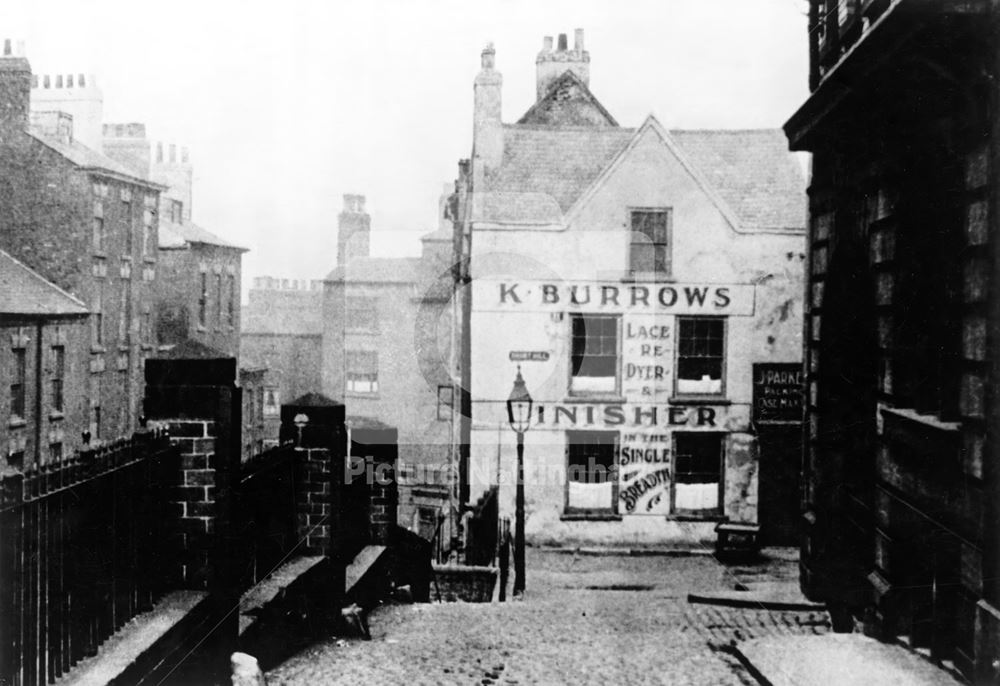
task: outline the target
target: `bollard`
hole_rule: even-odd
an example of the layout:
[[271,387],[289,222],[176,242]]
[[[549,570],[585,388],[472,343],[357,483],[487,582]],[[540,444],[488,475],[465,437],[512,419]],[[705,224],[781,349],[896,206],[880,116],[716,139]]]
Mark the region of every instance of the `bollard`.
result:
[[232,674],[231,678],[232,686],[266,686],[266,680],[259,666],[257,659],[248,654],[240,652],[234,652],[231,657],[231,664]]

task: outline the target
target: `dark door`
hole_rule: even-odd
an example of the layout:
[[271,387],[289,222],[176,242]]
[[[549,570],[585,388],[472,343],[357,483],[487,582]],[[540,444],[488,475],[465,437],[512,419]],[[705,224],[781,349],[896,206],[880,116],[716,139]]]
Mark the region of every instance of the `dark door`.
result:
[[759,511],[762,541],[766,545],[797,545],[800,513],[799,480],[802,443],[802,430],[799,424],[783,425],[761,425],[758,432],[759,452]]

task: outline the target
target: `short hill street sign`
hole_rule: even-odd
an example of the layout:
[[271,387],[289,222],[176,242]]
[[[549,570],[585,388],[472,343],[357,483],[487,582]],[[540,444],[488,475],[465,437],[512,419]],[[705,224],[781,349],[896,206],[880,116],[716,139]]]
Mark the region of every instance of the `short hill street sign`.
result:
[[529,361],[548,361],[550,357],[550,353],[547,351],[509,351],[509,357],[510,361],[518,362]]

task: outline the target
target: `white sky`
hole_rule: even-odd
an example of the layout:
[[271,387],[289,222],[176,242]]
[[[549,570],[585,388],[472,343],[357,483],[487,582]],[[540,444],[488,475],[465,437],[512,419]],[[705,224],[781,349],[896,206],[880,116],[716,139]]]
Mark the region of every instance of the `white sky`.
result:
[[651,112],[668,128],[779,128],[807,96],[806,0],[436,0],[322,1],[174,0],[164,3],[106,0],[13,0],[0,7],[0,36],[26,41],[26,53],[35,73],[96,73],[104,94],[105,122],[146,122],[150,136],[189,147],[195,172],[194,221],[252,250],[244,258],[244,288],[256,274],[319,279],[335,262],[336,218],[345,192],[366,194],[373,219],[373,253],[385,255],[417,254],[417,236],[436,227],[437,203],[443,184],[455,178],[458,160],[471,151],[472,87],[483,46],[492,40],[503,77],[504,121],[515,121],[535,100],[535,58],[544,36],[567,32],[572,47],[574,28],[583,28],[591,60],[591,89],[622,126],[636,126]]

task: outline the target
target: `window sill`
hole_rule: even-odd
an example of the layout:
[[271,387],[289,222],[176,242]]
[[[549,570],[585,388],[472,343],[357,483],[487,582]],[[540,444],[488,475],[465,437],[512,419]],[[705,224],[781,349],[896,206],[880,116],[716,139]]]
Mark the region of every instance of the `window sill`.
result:
[[49,413],[49,421],[59,421],[63,420],[65,415],[62,411],[54,410]]
[[142,260],[145,264],[154,265],[156,264],[157,260],[154,256],[144,255],[142,259]]
[[560,517],[560,521],[622,521],[622,515],[610,512],[565,512]]
[[670,521],[689,522],[703,522],[707,523],[728,521],[727,517],[721,514],[717,513],[700,515],[692,513],[675,513],[666,515],[666,519]]
[[8,427],[11,429],[16,429],[25,427],[27,424],[26,420],[20,417],[11,417],[8,423]]
[[930,414],[921,414],[912,409],[887,407],[882,407],[881,412],[883,416],[888,415],[897,417],[941,431],[948,432],[958,432],[961,428],[961,422],[956,422],[942,421],[938,416]]
[[564,398],[562,402],[567,404],[578,403],[588,403],[599,402],[615,404],[622,404],[627,401],[620,393],[612,393],[608,394],[602,393],[576,393],[570,392],[570,394]]
[[723,395],[716,396],[700,395],[674,395],[668,399],[668,404],[675,405],[732,405],[733,401],[727,398]]
[[203,333],[207,333],[207,327],[206,329],[205,325],[200,324],[196,326],[196,331]]
[[107,259],[107,253],[102,251],[93,251],[92,253],[92,257],[98,259]]
[[91,348],[91,354],[102,354],[106,352],[106,348],[102,345],[93,345]]
[[628,274],[625,275],[619,280],[623,283],[635,283],[642,284],[657,283],[668,284],[677,283],[677,281],[671,274],[667,273],[660,274],[643,272],[644,273]]
[[345,391],[345,396],[348,397],[366,399],[380,399],[380,394],[377,392],[367,392],[349,391]]

